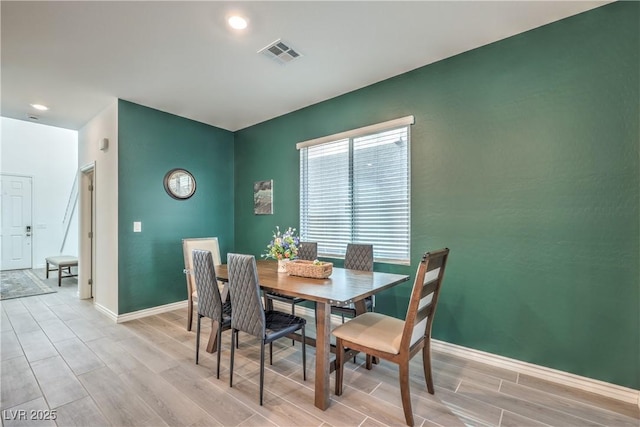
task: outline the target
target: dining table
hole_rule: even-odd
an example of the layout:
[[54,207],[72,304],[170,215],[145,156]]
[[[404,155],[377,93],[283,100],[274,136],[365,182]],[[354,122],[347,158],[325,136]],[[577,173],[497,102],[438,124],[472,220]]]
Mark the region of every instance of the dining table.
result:
[[[366,307],[364,299],[409,280],[409,275],[382,272],[353,270],[333,267],[331,275],[324,279],[295,276],[277,271],[277,262],[270,260],[256,260],[259,283],[263,291],[270,291],[285,295],[299,297],[315,302],[316,339],[308,339],[304,342],[316,346],[315,387],[314,405],[323,411],[330,406],[330,387],[331,357],[332,346],[330,341],[331,327],[331,307],[354,305],[357,314],[365,313]],[[222,294],[224,299],[228,292],[228,274],[226,265],[215,266],[217,279],[225,283]],[[217,337],[216,328],[212,328],[207,349],[210,353],[217,350]]]

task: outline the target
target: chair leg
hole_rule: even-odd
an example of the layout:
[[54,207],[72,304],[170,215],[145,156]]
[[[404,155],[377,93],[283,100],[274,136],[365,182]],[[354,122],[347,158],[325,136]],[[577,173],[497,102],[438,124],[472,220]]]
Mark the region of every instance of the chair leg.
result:
[[399,364],[399,378],[401,395],[403,408],[406,422],[408,426],[414,426],[414,421],[413,417],[411,399],[410,395],[409,380],[409,361],[407,361]]
[[425,379],[427,386],[428,391],[430,394],[434,394],[434,388],[433,381],[431,364],[430,347],[430,337],[426,337],[423,348],[423,367]]
[[[356,364],[357,364],[357,354],[353,356],[353,363]],[[344,315],[342,315],[342,322],[344,325]]]
[[273,353],[273,342],[270,342],[269,345],[269,349],[270,365],[272,365]]
[[220,373],[221,351],[222,329],[222,322],[220,321],[218,322],[217,337],[217,379],[221,378],[220,377]]
[[336,340],[336,349],[335,370],[336,374],[335,381],[335,394],[338,396],[342,394],[343,382],[344,349],[342,339],[338,338]]
[[236,339],[237,333],[236,335],[237,330],[233,329],[232,330],[232,343],[231,347],[230,364],[230,372],[229,383],[231,388],[232,386],[233,378],[234,358],[234,353],[236,341]]
[[198,364],[199,362],[199,354],[200,336],[201,316],[198,314],[197,318],[196,333],[196,354],[195,363]]
[[188,300],[188,310],[187,327],[187,331],[191,331],[192,330],[193,312],[193,301],[191,297]]
[[[357,354],[353,356],[353,363],[356,364],[357,364]],[[343,325],[345,322],[345,318],[344,314],[341,314],[342,322]]]
[[301,331],[302,337],[302,350],[303,370],[303,381],[306,381],[306,343],[305,326],[303,326]]
[[270,298],[265,294],[264,298],[265,300],[265,310],[268,311],[272,311],[273,309],[273,300]]
[[[291,306],[292,306],[291,309],[291,313],[294,317],[295,315],[295,304],[292,303]],[[292,339],[292,346],[295,346],[295,341],[296,340]]]
[[235,333],[236,337],[236,341],[235,346],[237,350],[239,347],[239,330],[236,330]]
[[263,404],[263,396],[264,374],[264,369],[265,345],[263,341],[261,344],[260,366],[260,406],[264,405]]

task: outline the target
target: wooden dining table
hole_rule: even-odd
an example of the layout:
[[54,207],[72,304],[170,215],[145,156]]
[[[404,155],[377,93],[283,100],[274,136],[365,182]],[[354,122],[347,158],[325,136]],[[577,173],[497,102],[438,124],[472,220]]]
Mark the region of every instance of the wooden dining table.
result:
[[[331,276],[326,279],[320,279],[300,277],[277,272],[277,262],[268,260],[257,260],[257,265],[259,284],[264,291],[273,291],[284,295],[300,297],[310,301],[314,301],[316,305],[316,339],[306,340],[307,344],[315,344],[316,348],[315,385],[315,406],[322,410],[326,410],[330,405],[329,380],[331,369],[331,345],[330,341],[331,327],[331,306],[346,306],[350,304],[354,304],[357,314],[364,313],[366,309],[364,299],[408,280],[410,276],[390,273],[352,270],[334,267]],[[228,274],[226,265],[215,266],[218,281],[228,282]],[[217,348],[215,328],[212,328],[207,351],[214,352]],[[229,288],[225,286],[222,297],[225,298]]]

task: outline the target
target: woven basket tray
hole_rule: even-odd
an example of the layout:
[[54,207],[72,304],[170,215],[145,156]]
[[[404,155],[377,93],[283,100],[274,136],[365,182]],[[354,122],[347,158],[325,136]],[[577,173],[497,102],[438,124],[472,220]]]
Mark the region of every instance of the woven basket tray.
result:
[[314,261],[298,260],[293,260],[286,264],[287,273],[290,275],[313,278],[328,278],[332,273],[333,264],[329,262],[323,262],[319,265],[314,265]]

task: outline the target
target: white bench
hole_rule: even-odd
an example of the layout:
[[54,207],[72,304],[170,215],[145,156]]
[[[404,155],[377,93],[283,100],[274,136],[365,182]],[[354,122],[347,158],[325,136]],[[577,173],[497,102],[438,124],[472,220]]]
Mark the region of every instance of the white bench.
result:
[[[71,267],[78,267],[78,261],[77,257],[65,255],[61,255],[57,256],[53,256],[45,258],[46,264],[46,278],[49,278],[49,272],[58,270],[58,286],[61,287],[61,279],[64,277],[76,277],[78,274],[72,274]],[[56,267],[50,269],[50,265]],[[63,270],[65,270],[63,274]]]

